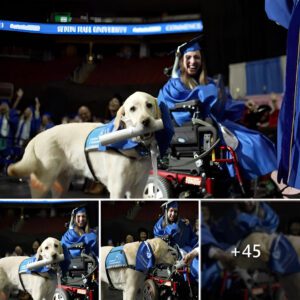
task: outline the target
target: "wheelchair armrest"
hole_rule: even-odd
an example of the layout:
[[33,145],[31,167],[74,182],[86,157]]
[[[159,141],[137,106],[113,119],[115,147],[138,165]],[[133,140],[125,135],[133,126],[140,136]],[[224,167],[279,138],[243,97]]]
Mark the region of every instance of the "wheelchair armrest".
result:
[[193,108],[197,106],[199,106],[200,103],[199,100],[195,99],[193,100],[191,100],[179,103],[176,103],[173,109],[171,110],[182,109],[189,109]]
[[77,243],[73,244],[67,248],[69,249],[67,250],[78,249],[84,249],[85,247],[85,245],[82,241],[81,243]]

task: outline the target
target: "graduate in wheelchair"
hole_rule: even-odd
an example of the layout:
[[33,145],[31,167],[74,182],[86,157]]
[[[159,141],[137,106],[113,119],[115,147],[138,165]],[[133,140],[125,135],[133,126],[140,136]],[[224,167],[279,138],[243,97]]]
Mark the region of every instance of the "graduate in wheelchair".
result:
[[[73,210],[71,216],[70,222],[67,230],[63,236],[61,240],[62,245],[68,248],[74,244],[82,243],[85,245],[85,249],[88,253],[92,252],[96,256],[98,256],[98,240],[96,231],[90,228],[86,208],[84,207],[78,207]],[[70,251],[71,257],[75,257],[80,256],[82,249],[73,249]]]
[[162,238],[177,251],[178,262],[173,266],[157,266],[150,271],[144,284],[143,291],[144,299],[178,299],[187,300],[198,299],[198,289],[199,285],[198,281],[199,275],[199,263],[198,259],[199,251],[198,237],[194,232],[188,220],[180,218],[178,213],[179,205],[177,201],[170,201],[163,204],[163,214],[155,224],[153,230],[154,236]]
[[71,295],[83,293],[80,299],[82,298],[87,299],[96,299],[99,292],[98,281],[98,260],[99,252],[97,232],[89,227],[89,222],[86,209],[85,207],[78,207],[73,210],[68,228],[61,240],[65,257],[65,263],[61,281],[56,290],[56,296],[66,300],[68,299],[72,299]]
[[[246,110],[245,102],[234,100],[227,96],[221,81],[219,77],[216,81],[207,76],[203,54],[199,43],[185,43],[177,48],[176,57],[172,72],[172,76],[159,92],[158,101],[166,104],[171,112],[175,125],[175,134],[171,144],[175,145],[180,152],[178,156],[184,157],[186,151],[188,152],[186,143],[177,133],[186,129],[185,134],[188,136],[189,129],[196,125],[204,125],[210,132],[213,142],[218,141],[219,136],[221,145],[228,146],[234,151],[237,158],[239,168],[244,179],[251,180],[270,173],[276,169],[276,153],[274,145],[269,139],[259,132],[249,129],[237,123],[242,117]],[[237,176],[236,168],[231,164],[226,164],[231,177]],[[205,148],[205,141],[199,142],[199,136],[195,143]],[[193,148],[189,154],[193,153]],[[205,140],[205,136],[201,138]]]

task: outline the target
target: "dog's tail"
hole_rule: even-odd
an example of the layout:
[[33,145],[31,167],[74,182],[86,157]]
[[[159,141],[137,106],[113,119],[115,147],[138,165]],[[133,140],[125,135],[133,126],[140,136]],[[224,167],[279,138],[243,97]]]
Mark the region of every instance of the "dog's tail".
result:
[[9,165],[7,171],[8,175],[10,176],[23,177],[28,176],[35,171],[35,167],[37,164],[37,160],[34,149],[35,139],[34,139],[29,142],[29,143],[26,148],[24,154],[22,158],[19,162],[12,164]]

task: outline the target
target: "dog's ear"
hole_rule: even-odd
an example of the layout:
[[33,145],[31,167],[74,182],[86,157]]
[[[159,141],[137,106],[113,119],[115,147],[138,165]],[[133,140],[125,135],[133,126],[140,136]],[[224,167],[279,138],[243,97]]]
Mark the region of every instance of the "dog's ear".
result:
[[59,253],[59,254],[63,254],[63,248],[60,242],[59,243],[59,249],[58,247],[59,251],[58,249]]
[[42,260],[43,259],[42,254],[42,246],[41,246],[37,249],[36,258],[38,260]]
[[124,117],[125,111],[124,106],[121,106],[117,112],[116,115],[114,122],[114,131],[118,129],[120,125],[122,117],[123,115]]
[[153,103],[154,103],[154,107],[155,119],[161,119],[161,111],[159,107],[158,102],[156,98],[154,98]]

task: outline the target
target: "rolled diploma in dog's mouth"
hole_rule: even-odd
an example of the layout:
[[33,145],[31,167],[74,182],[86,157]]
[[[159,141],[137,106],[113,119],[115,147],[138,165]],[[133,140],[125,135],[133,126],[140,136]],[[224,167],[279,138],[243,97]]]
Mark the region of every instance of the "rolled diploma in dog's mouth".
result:
[[184,259],[181,260],[176,262],[175,267],[175,269],[180,269],[186,266],[186,263],[182,260]]
[[32,270],[48,265],[54,264],[60,262],[64,260],[64,254],[59,254],[56,259],[50,258],[52,259],[45,259],[41,260],[31,263],[27,264],[27,269]]
[[148,128],[144,128],[142,125],[134,127],[130,127],[125,129],[121,129],[110,133],[105,134],[99,137],[99,142],[100,140],[101,145],[105,146],[114,143],[124,140],[139,136],[140,136],[160,130],[164,128],[163,123],[161,119],[158,119],[154,121],[152,126]]

